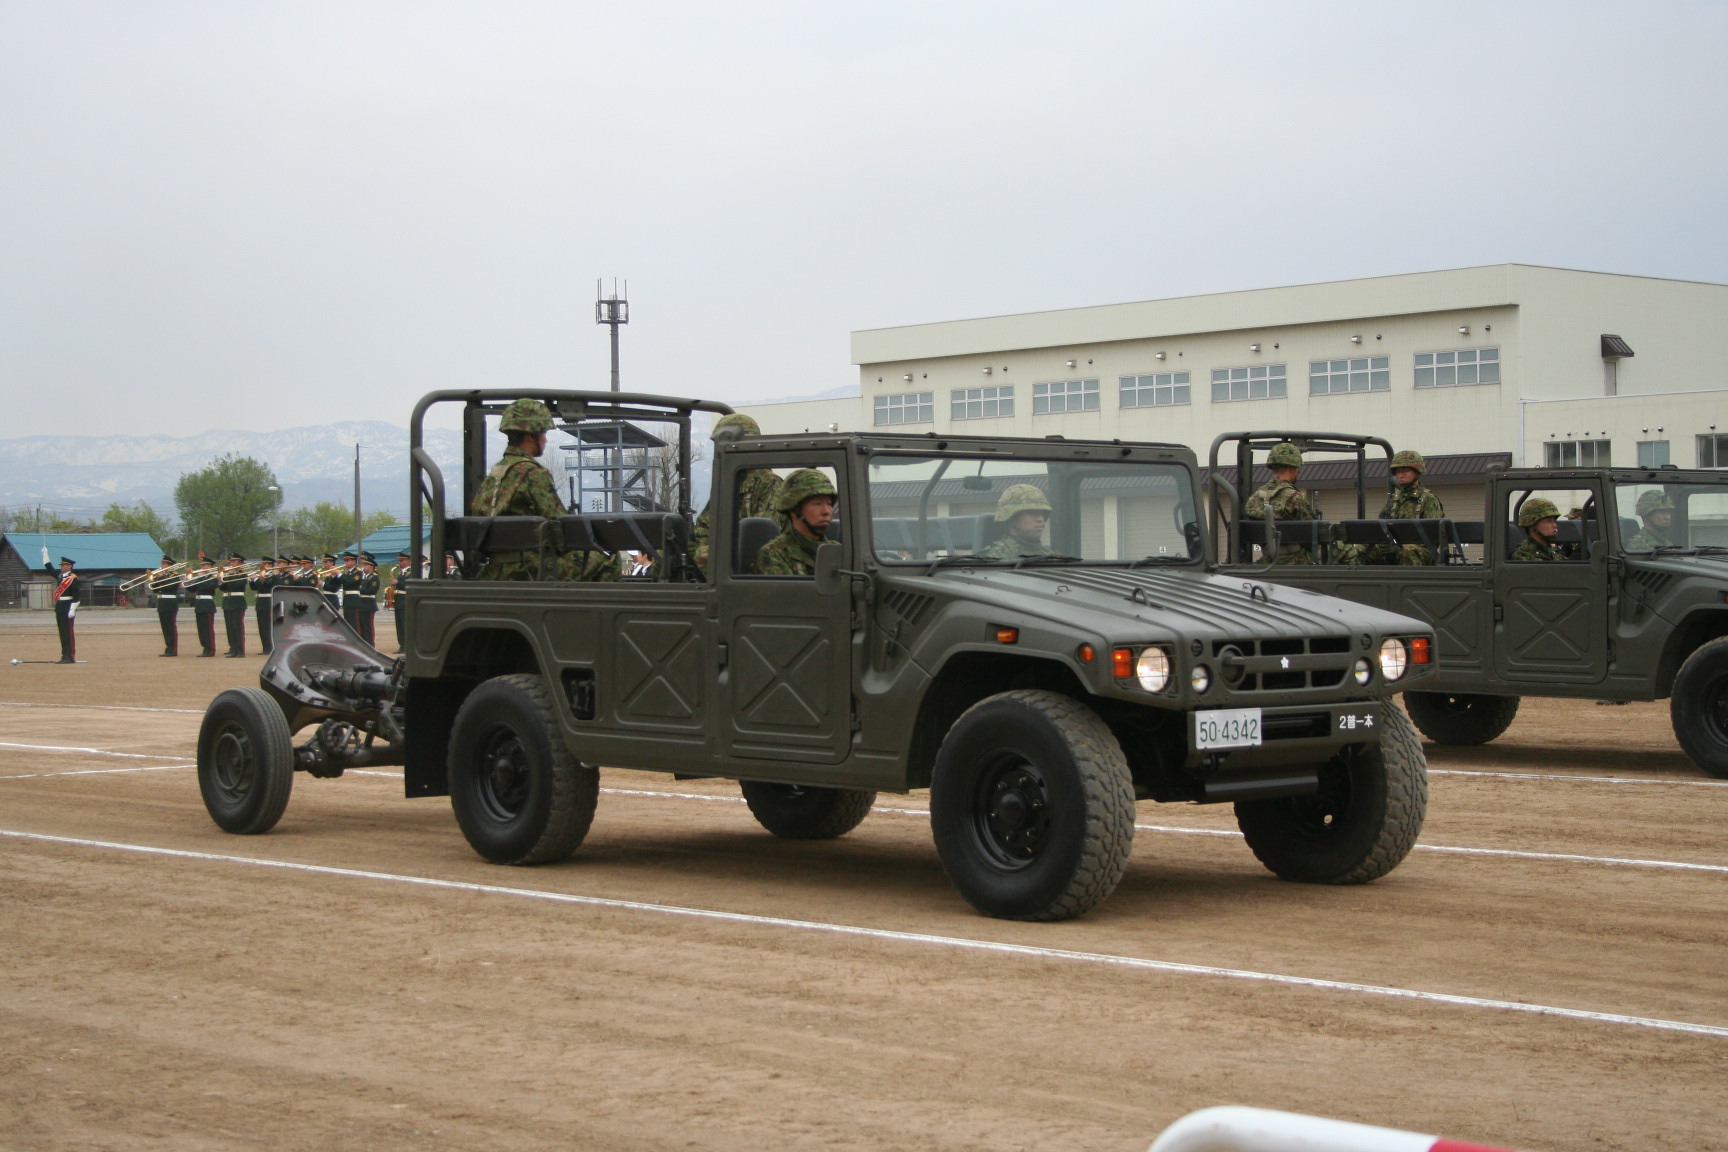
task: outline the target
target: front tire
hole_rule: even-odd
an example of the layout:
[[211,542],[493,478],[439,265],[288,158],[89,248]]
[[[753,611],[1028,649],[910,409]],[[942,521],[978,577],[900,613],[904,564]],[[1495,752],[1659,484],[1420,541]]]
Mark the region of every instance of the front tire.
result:
[[1301,796],[1238,802],[1235,807],[1238,824],[1255,856],[1271,871],[1284,880],[1337,885],[1366,883],[1387,874],[1410,853],[1423,826],[1428,795],[1426,763],[1419,739],[1407,716],[1388,702],[1378,745],[1346,749],[1321,769],[1319,791]]
[[762,827],[777,837],[806,840],[837,838],[856,828],[868,814],[877,795],[873,791],[803,786],[740,780],[742,793],[750,810]]
[[535,675],[516,674],[491,678],[474,690],[461,705],[453,724],[448,757],[448,778],[452,807],[465,838],[481,857],[500,864],[541,864],[565,860],[579,847],[592,821],[598,796],[598,770],[573,759],[559,734],[553,705],[543,680]]
[[257,686],[225,690],[210,705],[202,722],[198,742],[198,780],[203,801],[214,822],[225,831],[240,835],[262,834],[275,826],[285,809],[292,789],[294,754],[287,720],[273,698]]
[[977,911],[999,918],[1049,922],[1078,916],[1097,906],[1114,890],[1126,869],[1134,831],[1134,790],[1121,745],[1098,715],[1082,702],[1049,690],[1016,690],[988,697],[961,715],[947,734],[934,765],[931,793],[932,832],[942,866],[956,889]]
[[1686,660],[1675,680],[1670,702],[1671,722],[1677,739],[1691,761],[1712,777],[1728,778],[1728,636],[1703,644]]
[[1404,694],[1404,707],[1415,726],[1432,741],[1440,745],[1467,746],[1485,744],[1503,734],[1515,718],[1520,702],[1520,697],[1411,691]]

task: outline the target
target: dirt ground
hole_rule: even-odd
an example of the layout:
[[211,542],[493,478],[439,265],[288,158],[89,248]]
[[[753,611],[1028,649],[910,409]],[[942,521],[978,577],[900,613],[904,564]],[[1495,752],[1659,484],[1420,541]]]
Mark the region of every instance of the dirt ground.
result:
[[94,611],[79,620],[81,665],[7,662],[55,658],[53,621],[39,613],[0,620],[0,1149],[369,1150],[717,1149],[1140,1150],[1182,1113],[1222,1102],[1288,1109],[1527,1149],[1728,1149],[1723,1088],[1728,1082],[1728,785],[1694,771],[1673,742],[1665,706],[1528,700],[1508,735],[1476,750],[1429,749],[1433,794],[1423,845],[1391,876],[1361,888],[1317,888],[1276,881],[1242,845],[1228,807],[1142,805],[1132,864],[1114,897],[1085,919],[1047,926],[992,921],[972,913],[946,884],[930,842],[923,794],[886,796],[858,831],[829,843],[777,841],[754,824],[734,785],[607,769],[593,833],[569,863],[534,870],[489,866],[467,849],[444,800],[406,801],[391,770],[297,782],[285,819],[266,837],[225,836],[204,814],[191,761],[202,708],[223,687],[254,683],[262,659],[161,659],[153,615]]

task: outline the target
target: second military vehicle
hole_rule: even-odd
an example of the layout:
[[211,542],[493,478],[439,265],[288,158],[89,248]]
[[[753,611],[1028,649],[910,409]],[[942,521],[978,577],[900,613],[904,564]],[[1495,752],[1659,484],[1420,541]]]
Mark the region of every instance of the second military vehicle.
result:
[[[542,578],[504,581],[418,576],[407,583],[406,655],[391,661],[363,645],[312,591],[284,590],[272,605],[276,646],[258,688],[226,692],[211,705],[199,744],[200,775],[211,815],[230,832],[265,832],[283,812],[294,770],[334,776],[347,764],[402,762],[408,796],[449,796],[464,835],[483,858],[504,863],[556,862],[576,850],[595,811],[599,764],[738,781],[757,821],[782,838],[838,837],[862,822],[877,793],[929,789],[934,841],[947,876],[973,906],[992,916],[1051,921],[1091,910],[1114,889],[1128,861],[1138,800],[1232,804],[1250,850],[1281,878],[1331,884],[1369,882],[1394,868],[1413,846],[1424,817],[1428,784],[1419,740],[1388,693],[1433,677],[1431,629],[1403,615],[1208,569],[1194,454],[1178,445],[878,433],[741,436],[726,428],[716,442],[706,570],[694,563],[688,480],[692,419],[725,406],[638,394],[476,391],[432,393],[412,419],[416,506],[425,501],[434,557],[453,549],[470,578],[501,552]],[[563,431],[633,422],[673,427],[683,470],[669,510],[599,510],[553,518],[464,516],[487,470],[487,423],[522,396],[545,403]],[[789,476],[778,511],[800,515],[806,493],[836,500],[836,515],[802,571],[755,563],[786,520],[736,514],[740,492],[777,487]],[[429,411],[453,404],[468,434],[456,489],[419,445]],[[627,551],[653,559],[650,579],[560,582],[571,554]],[[315,729],[297,750],[292,731]]]

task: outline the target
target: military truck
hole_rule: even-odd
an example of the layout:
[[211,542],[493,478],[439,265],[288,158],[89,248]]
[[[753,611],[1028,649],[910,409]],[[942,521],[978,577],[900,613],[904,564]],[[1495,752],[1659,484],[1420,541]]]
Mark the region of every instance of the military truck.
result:
[[[1224,570],[1356,601],[1423,619],[1435,630],[1437,673],[1404,693],[1404,706],[1419,729],[1437,744],[1474,745],[1493,740],[1511,724],[1523,695],[1626,702],[1669,699],[1673,733],[1692,762],[1711,776],[1728,777],[1728,472],[1671,468],[1507,468],[1491,474],[1480,519],[1382,520],[1368,518],[1369,497],[1393,451],[1381,438],[1322,432],[1258,431],[1224,433],[1210,446],[1209,474],[1221,498],[1213,502],[1213,529]],[[1256,467],[1275,444],[1295,443],[1307,458],[1354,460],[1355,488],[1320,522],[1277,522],[1245,518],[1235,489],[1252,490]],[[1532,564],[1512,558],[1525,536],[1520,514],[1540,498],[1557,507],[1561,561]],[[1353,544],[1366,549],[1415,544],[1428,549],[1435,563],[1409,566],[1339,564],[1341,549]],[[1266,567],[1258,562],[1268,540],[1307,545],[1313,564]],[[1666,527],[1653,529],[1649,516],[1667,512]]]
[[[492,582],[418,571],[406,582],[405,655],[394,660],[366,647],[312,591],[280,589],[271,607],[275,648],[257,687],[226,691],[210,705],[199,740],[199,774],[210,815],[231,833],[263,833],[282,815],[295,771],[330,777],[355,764],[401,763],[408,797],[448,796],[463,834],[482,858],[512,865],[557,862],[578,849],[596,809],[599,765],[738,780],[750,812],[769,833],[796,840],[839,837],[862,822],[878,793],[927,789],[939,862],[964,898],[989,916],[1049,921],[1086,913],[1114,889],[1129,859],[1137,800],[1232,804],[1249,847],[1272,872],[1289,880],[1346,885],[1380,878],[1405,857],[1422,827],[1428,786],[1420,741],[1387,693],[1433,677],[1431,629],[1403,615],[1208,569],[1194,453],[1169,444],[878,433],[743,436],[726,427],[715,442],[707,570],[691,558],[691,425],[725,405],[640,394],[489,390],[431,393],[413,411],[414,533],[425,516],[434,557],[453,551],[470,577],[496,552],[539,554],[539,579]],[[562,431],[627,422],[673,428],[682,468],[671,508],[595,508],[555,518],[463,516],[488,467],[488,422],[523,396],[545,402]],[[740,486],[766,472],[813,470],[836,492],[838,512],[805,575],[755,575],[754,554],[783,529],[778,519],[733,515]],[[576,584],[554,578],[568,554],[629,551],[652,558],[650,578]],[[467,435],[461,476],[451,491],[421,438],[433,411],[455,408]],[[1050,531],[1011,559],[992,558],[993,545],[1041,501]]]

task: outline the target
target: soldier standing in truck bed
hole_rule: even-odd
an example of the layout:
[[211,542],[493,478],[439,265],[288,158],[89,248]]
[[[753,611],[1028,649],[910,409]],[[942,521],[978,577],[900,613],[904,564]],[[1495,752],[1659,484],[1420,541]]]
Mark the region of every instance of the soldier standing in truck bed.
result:
[[[497,464],[488,472],[473,500],[473,516],[539,516],[553,519],[565,515],[549,471],[536,459],[544,452],[553,422],[549,408],[540,401],[524,399],[511,403],[502,414],[498,429],[506,436],[507,446]],[[476,578],[494,580],[534,580],[540,572],[540,553],[511,550],[492,552]],[[587,554],[572,552],[559,555],[557,573],[560,580],[602,580],[618,578],[618,567],[603,553]]]
[[[1405,450],[1395,453],[1388,464],[1394,486],[1379,513],[1379,519],[1442,519],[1445,515],[1443,504],[1438,497],[1421,482],[1420,476],[1425,470],[1425,460],[1418,451]],[[1419,544],[1376,544],[1371,546],[1347,545],[1338,550],[1337,562],[1349,564],[1359,563],[1413,566],[1435,564],[1435,554],[1430,548]]]
[[[1308,497],[1294,486],[1304,459],[1293,443],[1285,442],[1273,447],[1266,460],[1273,477],[1253,493],[1244,504],[1244,516],[1253,520],[1261,520],[1267,509],[1271,509],[1274,520],[1315,520],[1319,518]],[[1298,544],[1281,544],[1274,564],[1312,564],[1313,560],[1309,547]]]
[[[734,508],[735,518],[772,518],[785,530],[788,521],[778,508],[785,484],[770,468],[745,469],[739,476],[737,497]],[[715,504],[711,495],[710,501],[698,517],[692,534],[691,555],[698,567],[706,571],[712,542],[712,510]],[[731,413],[719,418],[710,433],[716,440],[723,429],[737,427],[743,435],[760,436],[759,424],[751,417],[741,413]]]

